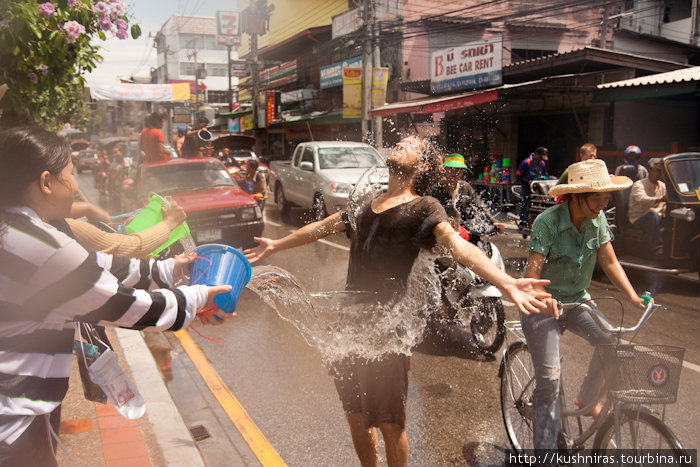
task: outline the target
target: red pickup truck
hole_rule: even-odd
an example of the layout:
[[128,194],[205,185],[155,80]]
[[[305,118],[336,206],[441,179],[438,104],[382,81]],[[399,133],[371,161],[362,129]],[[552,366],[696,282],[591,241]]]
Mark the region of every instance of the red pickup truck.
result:
[[255,199],[241,189],[231,178],[222,162],[214,158],[203,158],[189,159],[184,158],[163,162],[145,164],[142,168],[139,186],[141,197],[147,201],[149,193],[157,193],[163,196],[171,196],[187,213],[187,221],[196,244],[215,243],[224,243],[236,247],[246,248],[255,245],[253,237],[262,235],[264,224],[261,212]]

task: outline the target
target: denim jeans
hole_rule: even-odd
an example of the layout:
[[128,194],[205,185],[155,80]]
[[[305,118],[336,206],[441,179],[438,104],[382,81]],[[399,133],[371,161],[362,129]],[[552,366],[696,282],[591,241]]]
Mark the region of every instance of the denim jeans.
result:
[[[592,345],[612,343],[612,337],[597,325],[587,310],[579,308],[567,311],[558,321],[550,315],[537,314],[521,315],[522,328],[534,363],[536,382],[534,392],[534,449],[556,449],[560,423],[559,389],[561,368],[560,364],[559,339],[563,328],[569,329],[575,334],[585,339]],[[577,398],[581,403],[586,404],[594,400],[604,383],[604,375],[598,355],[594,353]]]
[[646,239],[650,243],[653,248],[658,248],[663,246],[661,231],[661,216],[654,211],[648,211],[636,220],[632,225],[633,228],[643,231]]

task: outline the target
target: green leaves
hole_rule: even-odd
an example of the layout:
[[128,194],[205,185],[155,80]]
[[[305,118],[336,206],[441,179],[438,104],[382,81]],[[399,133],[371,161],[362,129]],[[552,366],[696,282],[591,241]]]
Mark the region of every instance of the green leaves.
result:
[[133,39],[136,39],[141,36],[142,32],[140,26],[137,24],[132,24],[131,27],[131,35]]
[[[78,0],[68,7],[68,0],[50,0],[56,11],[47,18],[40,13],[39,5],[48,0],[32,0],[14,1],[0,0],[0,19],[5,24],[0,30],[0,83],[7,83],[9,88],[5,97],[0,103],[3,113],[0,125],[33,122],[51,128],[56,128],[69,121],[77,125],[87,117],[87,109],[84,101],[86,81],[82,74],[93,69],[102,61],[98,42],[106,40],[118,31],[105,32],[100,29],[98,22],[101,16],[93,12],[97,0]],[[132,38],[141,36],[141,28],[136,24],[131,24],[130,29]],[[129,27],[129,16],[122,14],[120,23]],[[84,33],[76,32],[75,23],[84,28]],[[67,22],[74,26],[69,35]]]

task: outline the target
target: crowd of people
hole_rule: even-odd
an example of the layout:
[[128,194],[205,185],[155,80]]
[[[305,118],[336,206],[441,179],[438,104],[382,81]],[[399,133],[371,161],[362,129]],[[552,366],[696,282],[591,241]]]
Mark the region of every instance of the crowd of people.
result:
[[[90,205],[74,203],[77,187],[68,145],[51,132],[32,126],[0,131],[0,291],[3,308],[0,318],[0,367],[7,383],[2,395],[5,411],[0,429],[0,463],[4,465],[55,465],[55,435],[67,386],[76,323],[133,328],[148,331],[173,331],[188,325],[200,309],[212,303],[213,296],[228,290],[228,286],[178,285],[178,278],[185,275],[193,258],[185,255],[165,260],[141,259],[185,219],[185,212],[174,203],[164,207],[163,222],[135,236],[104,233],[74,217],[108,217],[108,213]],[[382,302],[389,303],[406,292],[407,278],[421,249],[441,251],[502,290],[518,309],[536,368],[535,409],[535,447],[556,447],[558,426],[559,321],[566,320],[567,327],[594,344],[611,340],[584,311],[560,317],[557,302],[585,301],[595,262],[599,262],[611,281],[637,306],[643,305],[615,256],[603,210],[611,192],[632,187],[632,180],[625,176],[610,176],[604,162],[595,158],[595,146],[590,157],[569,167],[567,181],[551,189],[551,196],[562,195],[564,200],[538,216],[533,225],[524,277],[516,279],[503,272],[471,241],[485,223],[502,233],[506,227],[494,219],[463,177],[467,165],[460,154],[443,155],[428,140],[409,135],[397,143],[386,161],[389,172],[388,189],[363,205],[353,223],[346,209],[279,239],[256,238],[259,245],[243,252],[252,264],[281,251],[310,243],[337,232],[346,232],[351,242],[346,289],[375,292]],[[351,358],[333,364],[332,372],[358,458],[363,466],[377,466],[378,430],[383,434],[389,466],[406,466],[409,446],[405,431],[409,356],[391,353],[373,361]],[[141,144],[147,160],[163,160],[161,120],[154,113]],[[585,406],[597,393],[603,376],[593,360],[576,403]],[[546,148],[539,148],[521,166],[524,177],[546,175]],[[650,165],[649,178],[634,183],[645,193],[659,188],[656,163]],[[264,179],[253,169],[245,179],[251,193],[266,190]],[[118,171],[130,164],[115,150],[108,165]]]

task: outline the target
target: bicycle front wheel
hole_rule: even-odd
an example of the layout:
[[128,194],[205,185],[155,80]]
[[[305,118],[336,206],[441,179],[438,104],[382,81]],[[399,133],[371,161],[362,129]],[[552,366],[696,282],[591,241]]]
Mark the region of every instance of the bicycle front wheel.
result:
[[534,449],[533,430],[533,395],[535,384],[534,364],[527,346],[524,342],[517,342],[509,346],[504,356],[501,380],[501,402],[502,414],[507,434],[513,448],[517,452]]
[[[644,450],[645,453],[651,451],[664,450],[665,455],[682,456],[684,452],[681,443],[672,431],[658,418],[644,409],[636,409],[630,407],[621,409],[619,416],[620,427],[619,438],[616,434],[616,430],[614,413],[610,414],[600,427],[595,438],[593,449],[601,451],[601,455],[608,450],[628,450],[632,452]],[[637,465],[659,465],[652,457],[642,455],[639,459],[635,459],[633,463]],[[645,463],[648,459],[649,463]]]

